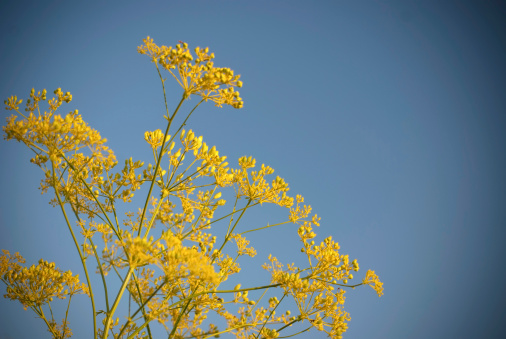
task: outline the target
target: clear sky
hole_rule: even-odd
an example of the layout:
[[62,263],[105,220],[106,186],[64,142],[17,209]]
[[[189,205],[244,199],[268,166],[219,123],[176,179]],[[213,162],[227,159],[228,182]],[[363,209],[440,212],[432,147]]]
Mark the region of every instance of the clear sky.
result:
[[[128,157],[150,161],[150,150],[143,140],[143,132],[163,127],[163,96],[154,66],[135,50],[149,34],[157,44],[175,45],[179,39],[194,46],[208,47],[216,54],[215,65],[232,68],[245,83],[240,93],[246,104],[241,110],[215,108],[211,103],[204,105],[190,121],[189,126],[234,163],[239,156],[250,155],[271,167],[291,185],[291,192],[302,194],[323,220],[317,232],[321,240],[330,235],[341,244],[341,251],[358,260],[362,269],[356,277],[373,268],[384,283],[385,295],[379,299],[369,286],[348,292],[345,306],[352,318],[345,338],[497,338],[503,335],[506,316],[505,272],[506,180],[505,136],[506,118],[506,9],[501,1],[238,1],[202,1],[2,1],[0,8],[0,96],[3,100],[13,94],[26,99],[31,88],[70,91],[75,99],[61,113],[77,108],[87,122],[107,138],[120,163]],[[37,188],[43,172],[29,162],[30,153],[21,143],[1,141],[0,248],[23,254],[30,265],[41,257],[79,273],[78,258],[59,211],[48,205],[49,195],[41,195]],[[50,338],[40,319],[16,302],[0,298],[0,338]],[[295,228],[286,228],[270,236],[266,233],[251,240],[259,252],[259,264],[271,253],[286,258],[299,251]],[[90,338],[89,303],[76,301],[69,320],[76,338]],[[169,87],[169,101],[175,105],[181,94],[179,87]],[[313,332],[303,338],[325,338],[321,333]]]

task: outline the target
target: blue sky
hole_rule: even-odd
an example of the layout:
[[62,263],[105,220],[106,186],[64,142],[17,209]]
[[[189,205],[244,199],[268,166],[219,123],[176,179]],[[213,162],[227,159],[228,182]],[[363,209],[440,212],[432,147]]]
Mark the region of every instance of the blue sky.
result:
[[[245,83],[240,93],[246,104],[242,110],[204,105],[190,121],[190,128],[234,162],[245,154],[271,166],[290,184],[292,194],[302,194],[323,221],[317,232],[321,240],[330,235],[341,244],[341,251],[359,260],[362,274],[373,268],[384,283],[385,295],[379,299],[369,286],[347,292],[346,308],[352,318],[345,338],[499,337],[506,314],[504,246],[506,219],[506,159],[504,154],[506,118],[506,41],[505,6],[497,1],[153,1],[135,2],[4,1],[0,6],[3,19],[0,23],[0,96],[4,99],[11,95],[26,98],[31,88],[70,91],[75,99],[64,110],[78,109],[85,120],[107,138],[119,161],[129,157],[149,161],[150,150],[143,141],[143,132],[163,127],[163,96],[154,66],[135,49],[148,34],[159,44],[174,45],[181,39],[191,46],[209,47],[216,55],[215,65],[232,68]],[[0,248],[22,253],[30,264],[42,258],[79,273],[76,253],[58,210],[48,206],[48,197],[37,190],[42,172],[29,162],[30,154],[20,143],[1,141]],[[0,299],[0,338],[50,337],[40,320],[18,303]],[[299,255],[295,227],[251,238],[259,253],[258,263],[264,262],[269,252],[289,260]],[[89,338],[89,303],[76,301],[69,318],[76,338]],[[172,83],[167,96],[174,106],[182,92]],[[259,210],[268,221],[271,209]],[[325,338],[321,333],[312,332],[311,338]]]

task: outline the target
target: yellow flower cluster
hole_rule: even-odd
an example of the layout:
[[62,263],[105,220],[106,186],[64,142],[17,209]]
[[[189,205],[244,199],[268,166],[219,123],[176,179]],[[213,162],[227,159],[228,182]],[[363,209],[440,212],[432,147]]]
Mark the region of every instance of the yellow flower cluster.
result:
[[[340,338],[347,328],[347,323],[350,319],[348,313],[343,310],[342,306],[345,300],[345,292],[342,288],[335,289],[337,279],[330,276],[331,272],[336,270],[335,266],[326,265],[322,261],[318,263],[317,267],[306,270],[300,269],[293,265],[288,265],[286,269],[275,257],[269,256],[270,264],[265,264],[264,268],[272,272],[272,284],[280,284],[286,294],[291,295],[297,306],[300,316],[300,320],[308,320],[312,327],[325,332],[332,338]],[[303,271],[305,276],[300,276]]]
[[[209,257],[205,255],[205,251],[199,251],[197,247],[190,247],[184,246],[181,240],[169,230],[163,233],[161,237],[155,240],[151,236],[150,239],[134,236],[129,232],[125,230],[122,233],[122,239],[116,241],[112,248],[107,251],[109,255],[108,260],[114,266],[119,268],[126,267],[137,268],[149,265],[154,265],[158,266],[165,272],[165,276],[172,281],[180,281],[184,280],[191,281],[205,285],[210,284],[217,284],[219,280],[218,276],[210,262]],[[122,249],[122,254],[117,250]]]
[[[275,329],[266,327],[267,324],[289,324],[293,317],[289,317],[290,311],[280,316],[275,315],[275,310],[280,302],[275,297],[269,299],[269,305],[267,308],[257,305],[255,301],[248,298],[248,291],[238,291],[234,293],[233,303],[238,304],[243,304],[244,306],[238,308],[237,315],[231,313],[224,308],[218,309],[217,313],[223,317],[227,322],[227,332],[234,334],[236,338],[246,339],[249,338],[262,337],[275,338],[279,336],[279,332]],[[236,286],[235,290],[239,290],[240,284]]]
[[19,110],[19,106],[22,102],[22,99],[17,100],[17,96],[14,95],[12,96],[3,102],[5,103],[7,111],[8,110]]
[[233,171],[234,177],[234,182],[236,182],[239,188],[239,197],[244,196],[251,200],[261,204],[265,202],[277,204],[282,207],[291,207],[294,199],[286,195],[289,190],[288,184],[283,179],[278,176],[270,184],[265,180],[265,176],[275,173],[273,168],[262,164],[259,171],[252,171],[248,173],[248,168],[255,168],[256,160],[251,157],[241,157],[239,160],[239,166],[242,168]]
[[87,285],[79,283],[78,275],[73,276],[71,271],[63,272],[60,269],[56,268],[54,263],[49,263],[43,260],[39,260],[38,265],[33,265],[28,268],[20,266],[20,263],[24,263],[24,259],[17,253],[12,257],[8,251],[3,250],[3,254],[0,258],[2,279],[7,286],[7,292],[5,297],[13,300],[17,300],[23,304],[25,310],[29,307],[39,307],[50,302],[55,298],[63,299],[74,294],[88,293]]
[[18,97],[13,97],[6,101],[6,109],[14,109],[25,119],[16,121],[17,115],[12,115],[7,120],[7,125],[3,127],[7,140],[14,139],[24,143],[35,151],[37,156],[31,161],[39,165],[45,163],[48,159],[57,164],[61,163],[63,155],[68,152],[76,152],[83,148],[90,148],[96,157],[114,162],[114,154],[104,144],[107,139],[102,139],[97,131],[90,128],[82,119],[77,110],[69,113],[64,117],[53,114],[64,101],[69,103],[72,99],[71,93],[64,94],[59,87],[54,92],[56,96],[48,101],[49,112],[40,113],[39,102],[46,100],[46,89],[36,94],[33,88],[30,94],[31,100],[27,100],[26,110],[30,114],[26,116],[19,111],[19,107],[14,103]]
[[65,319],[62,319],[62,324],[58,324],[54,321],[49,322],[48,331],[52,334],[54,339],[61,339],[68,338],[72,337],[73,333],[71,329],[68,325],[69,322]]
[[126,258],[124,267],[136,268],[157,263],[157,256],[160,246],[159,244],[154,242],[152,237],[149,239],[137,236],[137,238],[127,231],[122,232],[122,239],[115,241],[118,243],[119,247],[124,249],[124,254]]
[[21,264],[25,263],[25,259],[18,253],[17,252],[13,255],[11,255],[9,251],[5,250],[2,250],[3,254],[3,255],[0,256],[0,278],[3,278],[6,273],[10,271],[16,272],[21,270],[22,268]]
[[199,95],[206,101],[210,100],[214,102],[216,106],[220,107],[225,104],[237,108],[243,107],[243,101],[235,87],[242,87],[242,83],[239,79],[240,75],[235,75],[231,69],[215,67],[212,59],[214,59],[214,53],[210,53],[208,48],[202,49],[198,47],[195,49],[196,59],[191,53],[187,43],[177,44],[175,48],[164,46],[157,46],[149,36],[145,39],[143,39],[144,45],[138,47],[138,52],[149,56],[153,62],[159,64],[173,75],[184,90],[184,97],[188,98],[193,94]]
[[237,247],[237,254],[238,256],[247,255],[251,257],[253,257],[257,255],[256,250],[252,247],[248,247],[248,246],[250,242],[243,236],[239,234],[231,234],[231,238],[232,238],[236,241]]
[[374,271],[370,270],[368,270],[364,279],[363,280],[363,284],[370,285],[377,293],[380,298],[384,293],[383,292],[383,284],[379,279],[379,278],[375,273]]
[[[141,161],[133,162],[131,158],[125,162],[125,166],[121,173],[111,174],[111,170],[117,163],[114,153],[105,144],[107,139],[101,137],[98,131],[94,130],[85,123],[77,110],[62,116],[54,113],[62,103],[72,101],[72,95],[68,92],[64,94],[60,88],[54,91],[55,95],[52,99],[48,100],[49,111],[41,113],[40,102],[47,100],[47,90],[36,92],[33,88],[25,110],[30,113],[26,115],[19,111],[20,102],[15,95],[5,101],[6,109],[16,111],[19,115],[12,115],[7,118],[7,126],[2,126],[7,140],[13,139],[22,142],[36,153],[31,162],[39,166],[45,172],[45,177],[41,183],[42,193],[47,192],[48,188],[54,188],[64,201],[70,203],[75,207],[77,212],[86,212],[92,219],[101,209],[98,202],[99,197],[105,198],[106,202],[101,207],[110,212],[115,199],[130,201],[133,196],[133,192],[139,189],[142,183],[141,174],[135,174],[135,170],[144,165]],[[54,206],[58,204],[57,197],[51,201]]]
[[[298,233],[303,245],[301,251],[307,255],[309,267],[304,269],[288,264],[286,268],[275,257],[269,256],[270,263],[265,263],[263,267],[271,272],[272,284],[279,284],[284,290],[286,294],[292,296],[300,314],[300,320],[308,320],[312,327],[325,332],[332,338],[342,338],[342,334],[346,332],[350,318],[348,313],[344,311],[342,306],[345,300],[345,291],[340,287],[336,289],[335,286],[352,287],[360,285],[348,285],[348,281],[353,279],[352,271],[359,271],[359,266],[356,260],[350,261],[349,256],[340,254],[338,244],[329,237],[319,244],[315,244],[313,239],[317,236],[313,231],[313,225],[319,226],[320,219],[315,215],[311,216],[312,207],[307,205],[301,206],[305,199],[299,194],[296,198],[296,207],[290,207],[289,221],[299,225]],[[380,288],[381,284],[375,275],[368,272],[363,284],[368,283],[374,284],[373,288]]]
[[190,247],[184,246],[180,240],[169,231],[166,231],[162,237],[166,241],[166,246],[162,246],[162,252],[161,259],[159,264],[166,276],[174,279],[184,277],[190,285],[201,283],[213,285],[219,283],[219,277],[211,264],[208,256],[206,256],[195,247]]
[[[153,263],[163,271],[163,275],[156,274],[154,270],[145,265],[139,272],[139,279],[128,284],[128,289],[136,302],[140,304],[144,301],[148,300],[146,311],[146,315],[149,319],[156,320],[165,326],[168,319],[176,320],[180,308],[169,307],[174,303],[185,298],[190,290],[203,291],[211,289],[219,283],[219,277],[210,261],[209,257],[195,247],[184,246],[181,240],[170,231],[163,233],[162,237],[156,241],[136,239],[137,247],[147,247],[143,250],[138,252],[134,249],[127,247],[127,253],[135,258],[143,258],[142,263]],[[216,308],[216,302],[207,293],[198,296],[192,301],[193,307],[200,309],[201,314],[207,307]],[[199,317],[192,319],[187,316],[182,321],[196,330],[206,317]],[[192,321],[196,324],[191,325]]]
[[144,137],[145,135],[145,140],[150,144],[153,149],[156,149],[162,145],[164,140],[163,139],[164,135],[160,129],[151,132],[149,131],[145,132]]
[[[61,105],[72,100],[72,95],[57,88],[54,98],[48,100],[46,90],[39,92],[31,91],[24,113],[18,110],[22,101],[13,95],[5,101],[6,109],[15,111],[3,128],[7,139],[14,139],[27,145],[36,154],[30,161],[43,169],[42,192],[54,188],[55,198],[50,202],[61,207],[88,279],[87,260],[96,260],[97,273],[101,274],[106,298],[106,311],[96,311],[92,292],[69,271],[64,272],[44,260],[28,268],[21,265],[26,261],[18,254],[11,255],[7,250],[0,258],[0,278],[7,286],[7,297],[30,307],[44,320],[54,338],[66,338],[72,335],[66,317],[60,324],[45,318],[41,306],[59,298],[85,293],[91,296],[94,320],[104,313],[101,330],[94,322],[94,335],[105,338],[112,333],[115,338],[151,338],[150,322],[155,320],[164,326],[171,338],[207,338],[229,332],[239,338],[277,338],[297,322],[313,328],[337,339],[346,331],[350,317],[344,309],[345,289],[368,284],[381,296],[383,285],[374,271],[368,271],[361,284],[349,285],[359,267],[358,262],[339,252],[339,244],[329,236],[317,245],[313,228],[320,225],[320,219],[304,201],[303,196],[289,197],[289,185],[279,176],[271,179],[275,169],[263,164],[255,170],[256,160],[245,156],[238,159],[238,168],[231,168],[215,147],[210,147],[194,131],[182,129],[193,109],[173,136],[169,134],[172,122],[183,101],[194,94],[203,97],[194,109],[204,101],[213,101],[216,106],[229,105],[238,109],[244,105],[236,89],[243,85],[231,69],[214,67],[214,54],[198,47],[191,53],[186,42],[173,47],[157,46],[148,36],[137,52],[149,56],[159,70],[160,65],[173,75],[184,90],[183,98],[171,116],[167,110],[167,128],[144,132],[144,138],[153,153],[154,165],[128,159],[120,172],[112,173],[118,161],[98,132],[88,126],[76,110],[63,116],[54,113]],[[295,224],[307,262],[303,268],[294,264],[282,265],[273,254],[262,267],[271,273],[268,285],[249,288],[219,289],[220,285],[242,270],[239,261],[246,256],[254,257],[257,253],[243,234],[289,223]],[[236,227],[248,210],[269,202],[289,210],[287,220],[254,229]],[[145,181],[150,185],[144,205],[135,213],[127,212],[122,224],[118,219],[116,201],[130,202]],[[129,312],[126,323],[113,316],[125,291],[139,308]],[[117,274],[122,284],[110,306],[106,277],[111,270]],[[226,327],[220,331],[216,325],[205,321],[212,310],[226,322]],[[65,209],[69,204],[82,237],[77,240]],[[40,102],[47,101],[48,111],[41,112]],[[288,299],[291,310],[279,306]],[[279,301],[275,294],[275,287],[283,293]],[[103,246],[100,252],[95,242]]]

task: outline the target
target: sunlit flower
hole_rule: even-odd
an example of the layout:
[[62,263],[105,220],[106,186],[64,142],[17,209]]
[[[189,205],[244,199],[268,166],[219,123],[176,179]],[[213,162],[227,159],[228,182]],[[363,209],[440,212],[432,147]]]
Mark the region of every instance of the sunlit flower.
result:
[[171,73],[184,90],[184,97],[189,98],[193,93],[200,96],[206,101],[214,101],[216,106],[229,105],[235,108],[241,108],[244,102],[235,89],[242,87],[242,82],[239,80],[240,76],[235,74],[231,69],[215,67],[212,59],[214,59],[214,53],[209,53],[209,48],[204,48],[196,47],[194,51],[196,56],[195,58],[190,51],[187,43],[178,44],[174,47],[161,46],[157,46],[149,36],[143,40],[144,44],[138,47],[138,52],[149,56],[153,62],[157,63]]

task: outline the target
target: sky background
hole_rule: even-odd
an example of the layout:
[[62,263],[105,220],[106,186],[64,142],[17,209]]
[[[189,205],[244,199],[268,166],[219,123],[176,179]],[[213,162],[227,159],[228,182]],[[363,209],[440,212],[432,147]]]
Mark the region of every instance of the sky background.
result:
[[[190,120],[188,126],[233,163],[245,154],[273,167],[290,185],[292,194],[302,194],[322,220],[317,241],[330,235],[341,244],[341,252],[359,260],[361,271],[356,274],[359,281],[368,269],[374,269],[384,283],[385,293],[380,299],[369,286],[348,291],[345,307],[352,317],[345,338],[497,338],[503,335],[506,316],[505,270],[506,182],[505,134],[506,120],[506,9],[501,1],[275,1],[3,1],[0,7],[0,96],[3,100],[12,95],[27,99],[31,88],[70,91],[75,99],[60,109],[61,114],[77,108],[85,120],[107,138],[121,165],[128,156],[150,162],[150,149],[143,139],[143,132],[164,127],[163,95],[154,65],[135,50],[149,34],[158,45],[175,45],[179,39],[194,46],[209,47],[216,56],[214,65],[233,69],[245,84],[240,91],[245,103],[242,110],[202,105]],[[29,162],[31,154],[22,144],[1,140],[0,248],[21,253],[30,265],[42,258],[55,262],[60,268],[80,273],[77,254],[59,210],[48,206],[49,195],[41,195],[38,186],[43,172]],[[41,320],[16,302],[0,298],[0,338],[51,338]],[[251,263],[262,264],[270,252],[287,262],[300,257],[295,226],[250,238],[259,255]],[[70,309],[70,324],[76,338],[90,338],[90,306],[83,296]],[[175,107],[182,90],[171,82],[168,89],[169,107]],[[257,211],[263,219],[277,218],[268,206]],[[313,331],[300,338],[326,338],[324,334]]]

